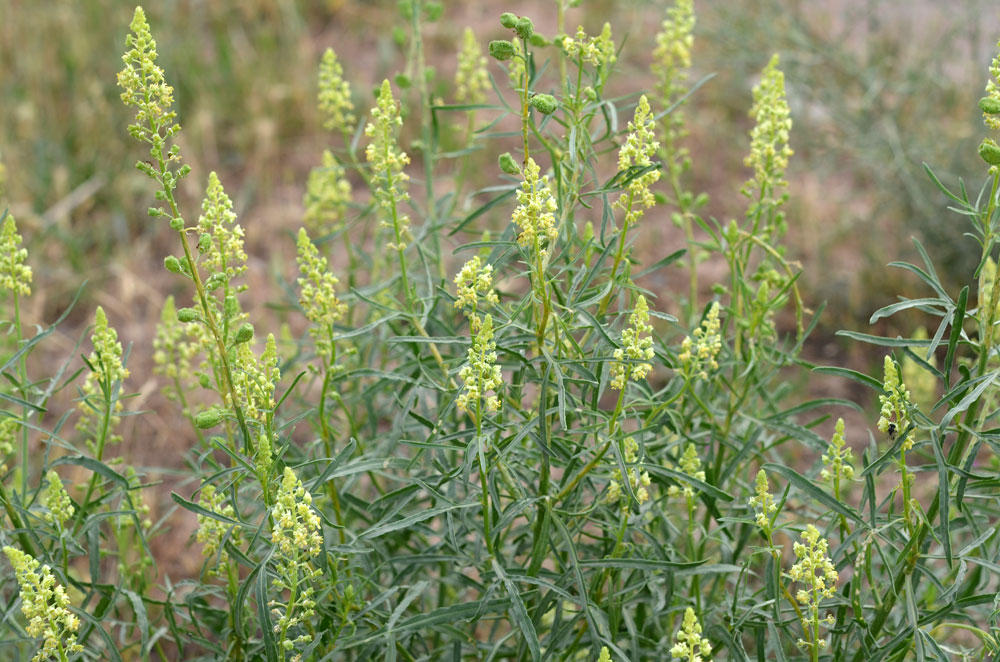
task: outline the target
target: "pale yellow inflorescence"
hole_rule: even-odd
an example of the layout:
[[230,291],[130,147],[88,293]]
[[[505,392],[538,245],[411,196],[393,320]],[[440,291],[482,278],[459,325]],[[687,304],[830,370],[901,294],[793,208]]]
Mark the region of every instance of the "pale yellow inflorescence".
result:
[[22,238],[18,233],[14,217],[8,214],[0,227],[0,289],[6,290],[20,296],[27,296],[31,295],[32,268],[25,263],[27,258],[27,250],[22,247]]
[[[884,359],[884,375],[883,388],[885,394],[879,396],[881,408],[877,428],[894,439],[903,433],[910,424],[909,410],[912,405],[910,393],[905,384],[900,380],[898,366],[891,356],[886,355]],[[911,430],[902,441],[901,447],[903,451],[909,450],[913,445],[913,434]]]
[[512,221],[520,230],[517,240],[520,246],[536,250],[543,260],[547,254],[545,243],[555,241],[559,235],[556,225],[555,213],[558,209],[558,205],[550,189],[548,176],[540,176],[540,168],[530,156],[523,170],[524,181],[517,193],[518,205],[513,213]]
[[496,305],[500,302],[498,296],[493,286],[493,267],[489,264],[484,264],[479,256],[475,256],[465,263],[454,279],[456,290],[455,308],[464,309],[465,313],[469,318],[472,330],[476,331],[481,323],[478,313],[481,299],[490,305]]
[[610,654],[611,653],[607,646],[602,647],[599,655],[598,662],[612,662]]
[[[232,353],[233,388],[240,399],[239,405],[248,419],[263,421],[274,410],[276,403],[274,399],[275,387],[280,379],[279,362],[275,338],[269,333],[265,345],[265,349],[258,359],[252,350],[250,342],[240,343]],[[232,406],[231,398],[227,392],[226,397],[228,406]]]
[[667,10],[667,14],[656,37],[656,45],[653,54],[652,70],[657,79],[657,89],[665,105],[671,103],[678,92],[683,91],[681,84],[687,77],[687,70],[691,65],[691,51],[694,43],[693,30],[695,23],[693,0],[677,0],[675,5]]
[[[227,534],[235,546],[240,544],[240,529],[234,527],[219,519],[199,514],[197,516],[198,528],[196,534],[196,540],[203,545],[202,550],[203,555],[210,558],[218,558],[218,563],[210,563],[207,568],[208,575],[218,574],[219,570],[228,564],[229,556],[224,546]],[[222,517],[229,519],[235,519],[235,511],[232,505],[227,503],[224,494],[217,491],[214,485],[206,485],[200,492],[198,503],[201,507]]]
[[[95,324],[91,339],[93,350],[88,358],[91,368],[81,388],[84,397],[77,404],[80,414],[76,428],[89,436],[87,443],[92,452],[96,452],[95,428],[103,416],[108,405],[102,385],[112,388],[124,381],[130,374],[123,364],[123,350],[114,328],[110,327],[105,313],[102,307],[98,306],[95,315]],[[120,418],[113,413],[121,411],[123,407],[120,399],[116,398],[107,427],[109,431],[117,426]],[[107,442],[113,443],[120,441],[120,436],[108,433]]]
[[756,122],[750,133],[751,143],[750,153],[744,160],[745,165],[753,169],[754,175],[743,187],[742,192],[748,197],[755,200],[755,204],[775,209],[784,202],[784,196],[779,191],[788,185],[785,174],[792,151],[789,146],[789,138],[792,122],[785,92],[784,73],[778,68],[779,58],[776,53],[762,72],[762,81],[753,88],[753,103],[749,114]]
[[458,66],[455,76],[456,100],[460,103],[481,104],[486,102],[486,93],[490,86],[489,76],[486,68],[487,60],[473,30],[467,26],[463,32],[462,46],[458,56]]
[[383,219],[384,226],[393,228],[398,240],[390,243],[388,247],[393,250],[403,250],[406,245],[402,239],[408,235],[409,225],[408,217],[400,213],[396,207],[400,202],[410,199],[405,187],[409,179],[403,168],[410,163],[409,156],[399,148],[396,137],[396,129],[402,125],[399,105],[393,98],[389,81],[385,79],[381,86],[376,106],[371,109],[372,121],[366,126],[365,135],[372,140],[366,148],[366,159],[371,165],[377,202],[384,214],[390,214],[395,208],[395,217],[392,222]]
[[[705,473],[701,468],[702,464],[698,454],[697,449],[694,444],[688,444],[685,448],[678,467],[681,472],[699,481],[705,481]],[[683,494],[686,498],[691,498],[695,495],[692,486],[688,483],[681,480],[681,487],[674,485],[668,488],[668,496],[674,497]]]
[[315,235],[323,235],[335,231],[343,221],[352,199],[352,189],[351,184],[345,173],[344,169],[329,150],[324,150],[320,167],[313,168],[309,175],[303,201],[305,209],[304,222],[307,228]]
[[566,54],[572,58],[578,58],[598,68],[606,68],[615,62],[617,58],[615,45],[612,36],[610,23],[605,22],[601,34],[595,37],[588,36],[582,26],[578,26],[575,37],[566,36],[562,39],[561,45]]
[[[629,482],[637,501],[640,505],[649,500],[648,488],[652,482],[647,471],[640,472],[634,467],[628,470]],[[622,479],[620,469],[616,468],[612,471],[612,479],[609,484],[606,498],[608,503],[618,503],[625,494],[621,483]],[[638,444],[632,436],[628,436],[623,441],[623,451],[622,458],[627,465],[634,465],[639,461],[638,452]]]
[[43,514],[43,519],[50,524],[55,523],[59,528],[74,515],[75,510],[59,476],[56,471],[50,470],[46,475],[48,482],[44,502],[47,512]]
[[318,94],[318,108],[324,116],[323,125],[325,129],[333,131],[349,132],[353,131],[356,120],[353,113],[354,109],[349,82],[343,76],[343,70],[335,52],[329,47],[322,56],[319,69]]
[[284,467],[282,480],[272,512],[273,523],[272,541],[282,555],[290,559],[303,557],[310,559],[318,555],[322,550],[323,542],[320,519],[312,507],[312,496],[305,488],[291,467]]
[[772,530],[774,516],[777,511],[777,505],[774,500],[773,496],[769,493],[769,486],[767,476],[765,471],[761,469],[756,476],[755,485],[755,496],[748,498],[748,505],[754,509],[756,514],[755,517],[756,524],[768,534]]
[[[835,592],[839,575],[828,554],[828,541],[822,537],[816,526],[809,524],[801,535],[803,542],[796,542],[792,548],[797,560],[789,572],[790,579],[805,586],[796,592],[796,600],[808,608],[814,617],[818,617],[819,606],[822,599],[833,597]],[[823,620],[828,624],[832,625],[834,621],[832,615]],[[826,640],[820,640],[815,643],[821,648],[826,645]],[[811,643],[800,639],[798,643],[802,646],[809,646]]]
[[[638,168],[646,168],[653,165],[652,158],[660,144],[655,140],[655,124],[647,98],[644,94],[641,96],[632,121],[628,123],[629,133],[619,152],[618,169],[623,172]],[[643,215],[645,210],[651,208],[655,203],[655,197],[650,187],[660,179],[661,171],[657,168],[631,178],[626,187],[626,191],[614,205],[625,212],[624,227],[633,227]]]
[[198,223],[200,233],[198,245],[199,251],[202,255],[202,264],[210,275],[208,282],[210,287],[214,280],[211,276],[220,274],[214,278],[228,282],[246,272],[247,256],[244,249],[244,229],[236,223],[236,217],[231,199],[225,192],[219,178],[215,172],[211,172]]
[[336,287],[339,281],[328,269],[327,259],[321,256],[303,227],[298,234],[298,250],[297,261],[299,268],[300,301],[306,317],[314,326],[309,330],[316,342],[318,352],[322,355],[328,357],[332,355],[332,340],[333,326],[347,313],[347,305],[339,300],[336,294]]
[[682,626],[675,636],[675,644],[670,650],[670,655],[685,662],[703,662],[712,652],[711,646],[707,638],[701,636],[702,628],[693,609],[689,606],[685,611]]
[[685,338],[681,346],[682,352],[678,357],[683,367],[685,373],[688,377],[697,376],[704,380],[708,378],[710,372],[719,368],[717,358],[722,346],[719,315],[720,306],[717,301],[712,303],[704,320],[699,328],[694,331],[693,335]]
[[[492,316],[487,314],[474,332],[472,344],[468,352],[468,361],[458,374],[463,382],[463,391],[456,400],[456,404],[460,411],[480,414],[480,402],[484,403],[487,410],[494,412],[499,410],[501,403],[498,394],[503,384],[501,367],[496,364],[497,358]],[[495,395],[486,395],[492,391]]]
[[[122,88],[121,99],[125,105],[136,107],[135,122],[128,127],[132,137],[151,143],[158,138],[173,136],[180,128],[173,122],[177,114],[171,108],[173,104],[173,88],[166,83],[163,71],[155,62],[157,56],[156,43],[151,34],[143,9],[137,6],[130,27],[131,33],[126,38],[127,51],[122,57],[125,67],[117,76],[118,85]],[[171,152],[171,158],[177,156]]]
[[14,569],[20,591],[22,615],[29,621],[26,630],[29,637],[42,640],[42,645],[31,661],[40,662],[53,658],[65,659],[66,655],[81,652],[84,646],[73,641],[80,625],[80,619],[69,610],[70,600],[63,586],[57,583],[50,568],[22,551],[9,546],[3,548]]
[[652,334],[653,329],[649,322],[649,311],[645,296],[639,295],[634,309],[629,318],[629,325],[621,334],[622,347],[616,348],[613,355],[615,360],[610,367],[611,387],[616,390],[623,390],[629,380],[641,380],[647,378],[652,366],[648,361],[654,357]]
[[[1000,55],[996,55],[992,61],[989,70],[991,77],[988,81],[985,89],[987,97],[1000,106]],[[984,111],[983,116],[985,124],[990,128],[996,130],[1000,130],[1000,115],[992,113],[988,113]],[[1000,42],[996,45],[1000,48]]]
[[821,476],[824,480],[833,481],[839,489],[840,480],[851,480],[854,475],[853,463],[854,459],[852,449],[846,445],[844,437],[844,422],[842,418],[838,418],[830,445],[826,453],[821,456],[824,468],[821,472]]

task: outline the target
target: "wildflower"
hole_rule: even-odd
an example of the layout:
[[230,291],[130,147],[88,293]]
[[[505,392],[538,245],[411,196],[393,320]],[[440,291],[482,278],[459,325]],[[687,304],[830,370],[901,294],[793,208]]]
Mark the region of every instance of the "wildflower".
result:
[[329,150],[324,150],[320,167],[312,169],[309,175],[303,202],[305,208],[304,221],[306,227],[315,234],[322,235],[333,231],[344,218],[346,210],[351,201],[352,189],[349,179],[345,175],[344,169]]
[[[751,143],[750,153],[744,160],[745,165],[753,169],[755,175],[743,186],[742,193],[754,201],[751,214],[764,210],[776,211],[785,201],[785,196],[776,193],[789,185],[784,175],[792,152],[788,145],[792,122],[786,97],[783,72],[778,67],[779,58],[776,53],[764,69],[761,82],[753,88],[753,104],[749,113],[756,123],[750,133]],[[768,232],[783,231],[780,219],[776,219],[775,224],[767,228]]]
[[22,247],[22,237],[18,234],[14,217],[7,214],[0,229],[0,288],[12,292],[16,296],[21,295],[30,296],[31,292],[32,268],[25,263],[27,256],[27,250]]
[[281,483],[272,513],[274,525],[272,532],[272,541],[280,553],[287,558],[297,558],[301,552],[306,558],[313,558],[321,552],[323,544],[319,516],[312,510],[312,496],[305,488],[291,467],[284,467]]
[[[279,361],[274,334],[269,334],[265,344],[265,349],[259,358],[255,355],[248,342],[239,344],[234,350],[231,362],[233,374],[233,388],[240,400],[238,404],[247,418],[266,423],[276,406],[274,395],[276,384],[280,380]],[[227,392],[226,399],[228,406],[235,406]]]
[[599,655],[598,662],[611,662],[610,652],[607,646],[602,647]]
[[712,650],[709,641],[701,636],[702,628],[693,609],[689,606],[685,611],[682,627],[677,633],[675,637],[676,644],[670,650],[671,657],[687,662],[701,662],[711,654]]
[[704,320],[699,328],[694,331],[693,335],[685,338],[681,346],[682,352],[678,357],[688,378],[696,375],[704,380],[708,379],[710,371],[718,369],[717,357],[722,347],[719,316],[720,306],[717,301],[712,303]]
[[486,303],[496,306],[499,302],[497,294],[493,287],[493,267],[489,264],[483,265],[480,256],[475,256],[466,262],[454,280],[456,287],[456,300],[454,304],[456,308],[472,309],[465,312],[475,330],[481,322],[477,314],[480,297],[484,299]]
[[[218,557],[218,564],[208,566],[208,574],[212,575],[218,573],[218,569],[228,564],[229,558],[223,544],[228,535],[235,545],[239,543],[240,530],[219,519],[199,514],[197,516],[198,528],[196,534],[196,540],[203,545],[202,554],[208,558]],[[202,488],[199,497],[198,505],[206,510],[228,519],[235,519],[235,510],[231,504],[224,504],[225,500],[224,494],[217,491],[214,485],[207,485]]]
[[[468,412],[472,409],[478,417],[482,400],[485,394],[491,391],[498,393],[502,385],[501,367],[496,364],[497,356],[494,336],[492,316],[487,314],[474,334],[471,347],[468,351],[468,362],[459,373],[464,385],[464,392],[457,397],[456,404],[460,411]],[[485,397],[485,405],[488,411],[497,412],[500,407],[500,400],[497,394]]]
[[[78,405],[81,416],[75,428],[91,436],[87,441],[88,446],[96,456],[98,442],[94,438],[102,427],[99,422],[106,412],[111,414],[106,426],[108,431],[113,430],[121,420],[112,412],[120,412],[123,407],[115,392],[118,387],[130,374],[123,364],[123,351],[114,328],[110,327],[103,308],[98,305],[95,316],[95,325],[91,338],[93,351],[88,358],[90,370],[81,388],[82,397]],[[121,436],[108,434],[105,442],[112,443],[120,442]],[[106,399],[111,398],[113,405]],[[106,410],[111,405],[111,411]]]
[[[884,377],[883,388],[885,394],[879,396],[881,407],[877,428],[893,438],[903,433],[910,424],[909,410],[912,405],[911,394],[899,377],[898,367],[892,357],[888,355],[884,357]],[[913,437],[912,432],[908,432],[902,442],[901,451],[906,451],[913,447]]]
[[178,321],[174,297],[171,295],[165,300],[160,321],[157,325],[153,342],[154,354],[154,373],[162,375],[175,383],[167,387],[166,392],[169,397],[183,401],[183,395],[179,390],[177,382],[191,374],[191,363],[199,348],[187,339],[188,332],[184,325]]
[[575,38],[567,36],[562,39],[561,46],[569,57],[579,59],[590,64],[599,69],[606,69],[616,61],[616,50],[611,34],[611,26],[606,21],[600,35],[596,37],[588,37],[582,26],[578,26]]
[[621,341],[623,346],[614,351],[614,361],[611,367],[611,387],[616,390],[623,390],[630,379],[638,380],[645,379],[651,370],[651,365],[646,362],[654,357],[652,334],[652,327],[649,323],[648,305],[643,295],[639,295],[634,309],[629,318],[629,325],[622,333]]
[[49,484],[45,495],[44,504],[48,512],[43,515],[43,519],[50,524],[56,523],[59,528],[74,515],[75,510],[59,476],[54,470],[50,470],[46,476]]
[[[618,168],[620,172],[628,172],[653,166],[652,157],[659,146],[655,139],[654,122],[646,96],[641,96],[632,121],[627,124],[630,132],[619,152]],[[632,176],[627,185],[627,190],[616,203],[617,207],[625,211],[624,227],[628,228],[635,225],[646,209],[651,208],[655,203],[655,197],[649,187],[660,179],[660,169],[652,169],[640,175]]]
[[[997,301],[993,301],[993,285],[996,278],[997,265],[992,257],[988,257],[980,273],[978,284],[977,304],[980,327],[985,330],[992,324],[996,324],[998,317],[996,309]],[[990,332],[986,331],[982,334],[985,336]],[[991,310],[991,302],[994,308]]]
[[[648,472],[639,473],[637,467],[628,470],[630,484],[637,501],[640,505],[649,500],[648,488],[651,482]],[[608,503],[617,503],[623,495],[621,484],[622,479],[620,469],[615,468],[612,473],[612,478],[608,488],[607,499]],[[623,442],[623,451],[622,458],[625,464],[634,465],[639,461],[638,452],[638,444],[632,436],[627,436]]]
[[755,496],[748,499],[748,505],[756,510],[756,514],[755,521],[758,526],[764,530],[765,534],[770,534],[774,516],[777,511],[777,505],[774,500],[774,498],[769,492],[769,486],[767,476],[765,471],[761,469],[756,476],[755,487]]
[[486,68],[487,60],[483,54],[481,48],[473,30],[467,26],[463,34],[462,48],[458,56],[458,66],[455,77],[456,98],[459,103],[481,104],[486,102],[486,91],[490,86],[489,78]]
[[[901,376],[903,381],[910,389],[913,402],[920,406],[930,408],[935,402],[937,398],[937,382],[933,374],[916,361],[904,354],[901,364]],[[916,341],[928,341],[927,329],[921,326],[914,332],[912,339]],[[931,367],[936,367],[936,358],[933,354],[925,359]]]
[[555,211],[559,208],[549,186],[548,176],[540,177],[540,168],[530,156],[523,170],[524,179],[517,193],[518,205],[513,214],[512,221],[520,230],[518,237],[518,244],[523,247],[530,248],[544,260],[548,250],[544,248],[544,242],[557,240],[559,234],[555,224]]
[[[983,116],[985,124],[990,128],[996,130],[1000,130],[1000,117],[998,117],[996,112],[987,112],[987,110],[1000,110],[997,106],[1000,106],[1000,54],[993,58],[989,71],[991,75],[991,79],[987,81],[986,89],[987,98],[980,102],[981,108],[987,100],[994,108],[983,108]],[[997,43],[998,47],[1000,47],[1000,42]]]
[[[143,9],[137,6],[130,27],[131,32],[126,39],[127,52],[122,57],[125,67],[117,76],[118,85],[122,88],[121,99],[125,105],[136,107],[135,122],[129,126],[129,133],[135,138],[151,144],[162,155],[163,139],[171,137],[181,129],[174,121],[177,113],[170,109],[173,104],[173,88],[166,83],[162,69],[156,65],[156,43],[151,34]],[[169,155],[174,161],[180,157],[172,151]]]
[[309,237],[306,231],[303,227],[298,234],[298,253],[297,260],[301,277],[297,280],[301,290],[300,301],[306,317],[315,326],[309,330],[316,341],[318,351],[325,356],[332,356],[332,349],[330,338],[333,326],[343,317],[347,310],[347,306],[337,298],[335,287],[339,281],[327,268],[327,259],[321,256]]
[[12,416],[4,416],[0,418],[0,475],[6,471],[6,465],[2,463],[3,458],[13,452],[16,432],[19,426],[18,420]]
[[[210,275],[206,282],[206,287],[210,290],[224,284],[228,288],[231,280],[245,273],[247,257],[243,242],[244,232],[242,227],[235,223],[236,217],[231,200],[224,190],[216,173],[211,171],[202,206],[202,214],[199,218],[198,227],[201,234],[198,243],[198,247],[204,266]],[[241,286],[237,291],[243,291],[247,286]]]
[[[516,40],[512,42],[500,42],[511,46],[508,57],[501,59],[509,59],[508,70],[508,78],[513,88],[521,93],[526,85],[525,77],[527,76],[526,56],[524,48],[520,42]],[[493,44],[498,42],[491,42],[490,46],[492,55]],[[507,49],[503,48],[504,54],[506,54]]]
[[[828,541],[820,538],[820,531],[811,523],[801,535],[803,542],[796,542],[793,547],[797,561],[790,570],[788,577],[806,587],[797,591],[796,600],[808,609],[813,625],[813,635],[818,636],[820,603],[823,598],[833,597],[839,576],[827,553]],[[826,645],[826,640],[818,640],[811,642],[800,639],[797,643],[803,647],[816,646],[821,648]],[[833,615],[821,620],[830,625],[834,623]]]
[[17,549],[8,546],[3,548],[15,571],[20,591],[22,613],[29,622],[26,631],[29,637],[43,639],[42,645],[33,658],[31,662],[41,662],[52,657],[65,659],[66,655],[81,652],[84,647],[78,643],[71,643],[80,625],[80,619],[68,610],[70,601],[63,586],[58,585],[48,565],[42,565],[29,555]]
[[323,125],[325,129],[333,131],[350,132],[354,127],[356,121],[353,112],[354,108],[351,98],[351,91],[349,83],[343,77],[343,69],[335,53],[332,48],[327,48],[322,57],[319,70],[318,99],[318,108],[325,117]]
[[[692,444],[688,444],[685,448],[678,467],[681,472],[697,480],[701,481],[705,481],[705,474],[701,467],[701,462],[696,447]],[[668,495],[674,497],[682,493],[689,499],[693,498],[694,492],[690,484],[681,480],[681,487],[675,486],[671,486],[668,490]]]
[[657,79],[656,87],[661,96],[661,101],[664,106],[670,106],[676,97],[684,91],[682,83],[688,77],[687,70],[691,65],[691,52],[693,45],[693,30],[695,23],[693,0],[677,0],[675,5],[667,10],[667,17],[662,23],[660,32],[656,36],[656,47],[653,54],[652,70]]
[[410,199],[405,187],[409,178],[403,170],[410,160],[406,153],[399,149],[395,134],[396,128],[402,125],[399,105],[394,101],[388,79],[384,80],[381,86],[376,106],[371,110],[372,120],[366,127],[365,135],[372,139],[366,149],[366,158],[371,165],[374,175],[375,195],[379,205],[391,218],[393,222],[382,222],[386,226],[392,228],[395,234],[395,242],[388,245],[390,249],[402,251],[406,245],[403,238],[407,236],[409,228],[409,220],[407,216],[398,214],[397,203]]
[[854,460],[852,450],[845,444],[844,435],[844,420],[839,417],[835,427],[835,431],[826,454],[821,455],[824,468],[821,472],[821,478],[833,481],[836,493],[839,499],[840,480],[851,480],[855,474],[852,464]]

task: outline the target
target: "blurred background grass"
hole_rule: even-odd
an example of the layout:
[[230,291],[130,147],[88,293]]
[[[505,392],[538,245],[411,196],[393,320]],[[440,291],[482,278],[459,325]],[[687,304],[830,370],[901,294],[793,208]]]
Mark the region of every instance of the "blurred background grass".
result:
[[[924,161],[948,184],[963,176],[972,192],[978,191],[983,168],[975,149],[984,131],[977,106],[1000,33],[1000,9],[994,0],[873,0],[747,0],[719,2],[699,1],[693,80],[716,74],[692,96],[688,112],[693,188],[711,195],[704,213],[724,221],[742,214],[750,90],[772,52],[780,52],[793,118],[788,255],[803,262],[802,290],[811,308],[827,301],[828,309],[806,354],[816,361],[868,370],[872,348],[840,342],[832,333],[843,328],[869,330],[868,316],[900,294],[923,296],[914,280],[884,264],[914,257],[911,236],[930,246],[944,281],[965,284],[979,255],[960,220],[923,174]],[[134,4],[117,0],[0,1],[0,160],[7,168],[6,204],[17,217],[35,272],[35,295],[28,301],[27,320],[43,324],[53,320],[87,279],[82,301],[46,352],[68,356],[90,322],[94,304],[103,304],[124,341],[134,343],[130,363],[133,390],[143,393],[129,408],[153,410],[150,416],[130,418],[124,437],[146,439],[139,458],[159,467],[179,443],[172,407],[160,398],[152,371],[152,339],[164,297],[184,285],[162,269],[162,258],[176,248],[169,229],[145,215],[151,199],[148,181],[133,168],[142,152],[126,134],[129,114],[119,101],[115,77]],[[406,25],[394,2],[358,2],[347,0],[161,0],[145,6],[168,81],[174,84],[183,158],[194,167],[182,190],[183,208],[195,214],[209,170],[219,171],[247,233],[251,283],[279,303],[284,293],[268,284],[289,277],[306,178],[331,138],[321,128],[314,101],[317,64],[323,49],[333,46],[353,84],[359,116],[371,106],[374,85],[404,68],[406,44],[395,38],[393,27]],[[580,22],[593,33],[608,19],[623,49],[612,92],[627,93],[652,87],[648,71],[654,41],[667,1],[585,0],[567,16],[570,30]],[[483,43],[503,35],[497,19],[502,10],[530,15],[543,35],[555,32],[555,2],[446,2],[442,19],[426,27],[425,48],[437,75],[431,89],[448,102],[462,28],[472,26]],[[667,209],[653,210],[644,218],[642,231],[679,248],[684,242]],[[664,280],[661,300],[683,296],[685,276]],[[495,179],[494,152],[488,147],[481,156],[484,183]],[[882,328],[876,332],[910,335],[914,328]],[[492,61],[490,70],[501,84],[507,79]],[[496,209],[491,223],[503,223],[506,210]],[[892,324],[916,323],[916,318],[893,317]],[[700,280],[710,287],[712,264]]]

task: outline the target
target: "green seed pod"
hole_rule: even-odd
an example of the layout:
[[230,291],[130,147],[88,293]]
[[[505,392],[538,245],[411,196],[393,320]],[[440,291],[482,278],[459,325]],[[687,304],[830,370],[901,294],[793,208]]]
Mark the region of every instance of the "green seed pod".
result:
[[254,332],[253,324],[246,322],[241,325],[235,336],[234,344],[240,344],[245,343],[252,339]]
[[179,232],[184,229],[184,222],[183,218],[177,217],[170,220],[169,224],[172,229]]
[[209,429],[218,425],[223,420],[223,412],[216,408],[212,408],[205,411],[198,413],[195,418],[195,424],[200,429]]
[[207,233],[202,233],[199,237],[198,241],[197,246],[199,253],[204,253],[210,248],[211,244],[211,235]]
[[151,207],[146,211],[150,217],[158,217],[163,215],[165,213],[161,208]]
[[402,89],[407,89],[411,86],[411,82],[410,77],[401,73],[396,75],[394,79],[397,86]]
[[511,175],[518,175],[521,171],[520,167],[510,153],[511,152],[505,152],[499,156],[499,168],[505,173]]
[[174,256],[167,256],[164,260],[164,265],[166,269],[172,273],[178,274],[182,274],[182,271],[180,261]]
[[200,373],[198,376],[199,384],[202,388],[207,389],[211,389],[211,382],[206,373]]
[[193,308],[187,307],[189,308],[182,308],[177,311],[177,320],[183,323],[188,323],[198,321],[200,317],[197,311]]
[[513,43],[506,40],[494,40],[489,43],[489,52],[491,56],[500,61],[504,61],[513,57],[515,53],[515,49]]
[[1000,100],[992,97],[984,97],[979,100],[978,104],[981,111],[987,114],[1000,114]]
[[530,39],[534,31],[533,23],[529,17],[520,17],[517,21],[514,27],[516,34],[521,38],[526,40]]
[[541,48],[550,45],[551,41],[539,33],[533,33],[529,39],[529,43],[533,46]]
[[558,103],[554,96],[547,94],[538,94],[530,99],[530,105],[543,114],[548,115],[553,113],[558,107]]
[[509,29],[514,29],[517,23],[518,18],[514,13],[506,12],[500,15],[500,22],[503,27]]
[[978,152],[981,158],[988,164],[992,166],[996,166],[1000,165],[1000,147],[994,140],[987,138],[979,145]]
[[428,22],[435,22],[440,19],[443,13],[443,4],[440,2],[430,2],[424,5],[425,16]]

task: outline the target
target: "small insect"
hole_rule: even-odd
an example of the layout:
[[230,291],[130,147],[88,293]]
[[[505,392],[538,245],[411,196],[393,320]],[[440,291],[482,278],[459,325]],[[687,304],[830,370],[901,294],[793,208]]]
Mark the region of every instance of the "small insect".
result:
[[887,433],[890,441],[894,441],[898,432],[896,424],[894,422],[890,422],[887,427]]

